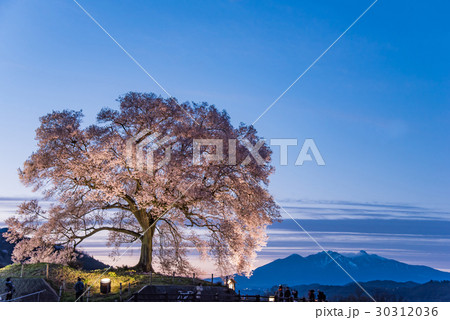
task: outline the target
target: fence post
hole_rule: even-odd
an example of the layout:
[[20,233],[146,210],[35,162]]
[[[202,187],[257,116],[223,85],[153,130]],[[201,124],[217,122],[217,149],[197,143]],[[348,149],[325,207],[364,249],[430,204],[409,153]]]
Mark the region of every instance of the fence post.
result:
[[49,271],[49,264],[46,264],[46,279],[48,279]]
[[119,301],[122,302],[122,283],[120,283],[119,292]]
[[211,275],[211,283],[213,286],[214,282],[214,277],[212,273]]
[[25,265],[21,264],[21,273],[20,277],[22,278],[23,276],[24,266]]
[[193,273],[192,282],[193,286],[195,283],[195,273]]
[[173,272],[172,277],[172,285],[174,283],[175,273],[176,272]]
[[130,296],[131,294],[131,289],[130,282],[128,282],[128,292]]
[[61,300],[62,294],[63,285],[61,285],[59,289],[59,293],[58,302],[62,301]]

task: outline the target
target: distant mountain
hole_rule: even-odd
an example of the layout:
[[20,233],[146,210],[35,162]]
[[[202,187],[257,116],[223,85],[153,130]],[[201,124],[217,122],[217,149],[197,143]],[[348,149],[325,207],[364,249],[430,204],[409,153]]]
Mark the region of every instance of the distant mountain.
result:
[[11,254],[14,248],[14,245],[7,242],[5,238],[1,235],[8,230],[6,229],[8,228],[1,228],[0,231],[0,268],[1,268],[12,263],[11,256]]
[[80,255],[77,258],[77,262],[81,267],[84,270],[93,270],[104,269],[109,267],[110,266],[106,264],[83,252],[76,252]]
[[443,272],[429,267],[423,266],[410,265],[376,255],[361,251],[357,254],[349,256],[345,256],[336,252],[328,251],[328,253],[322,252],[305,257],[295,254],[289,256],[283,259],[278,259],[256,269],[255,269],[250,279],[243,276],[236,276],[237,287],[242,290],[247,288],[254,289],[270,288],[275,285],[282,284],[286,284],[290,286],[306,284],[337,285],[343,285],[353,281],[330,257],[331,255],[356,281],[363,282],[378,280],[388,280],[400,282],[406,282],[410,281],[418,283],[423,283],[433,280],[450,280],[450,273]]
[[[4,232],[7,232],[8,228],[0,228],[0,268],[1,268],[13,263],[11,259],[11,256],[14,249],[14,244],[7,242],[3,235]],[[78,252],[79,254],[77,261],[77,264],[85,270],[90,270],[103,269],[109,266],[85,253],[81,252]]]

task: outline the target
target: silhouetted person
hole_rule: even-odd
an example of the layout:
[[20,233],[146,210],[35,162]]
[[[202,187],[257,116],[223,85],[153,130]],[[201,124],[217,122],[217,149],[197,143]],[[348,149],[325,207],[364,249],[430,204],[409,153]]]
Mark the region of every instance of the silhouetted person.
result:
[[297,290],[293,290],[292,293],[294,300],[297,300],[298,298],[298,291]]
[[6,296],[6,300],[8,301],[12,299],[13,294],[15,291],[14,285],[12,284],[11,279],[9,276],[6,280],[5,285],[5,292],[7,293]]
[[325,293],[319,290],[318,293],[317,298],[319,302],[325,302],[326,300],[326,295],[324,294]]
[[287,287],[284,293],[285,301],[290,301],[291,296],[291,292],[289,288],[290,287]]
[[76,297],[75,301],[81,301],[83,300],[82,296],[84,292],[85,287],[83,282],[82,282],[81,278],[78,278],[78,280],[75,285],[74,288],[76,293]]
[[277,301],[283,301],[284,293],[283,294],[283,289],[282,285],[280,285],[276,294],[277,299],[278,297]]
[[315,295],[314,290],[309,290],[308,297],[308,301],[311,302],[315,302]]

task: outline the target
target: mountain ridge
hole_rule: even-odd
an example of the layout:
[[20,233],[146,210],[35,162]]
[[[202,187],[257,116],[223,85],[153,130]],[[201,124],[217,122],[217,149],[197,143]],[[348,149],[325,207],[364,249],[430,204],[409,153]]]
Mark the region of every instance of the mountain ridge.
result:
[[363,282],[372,281],[388,281],[425,283],[431,280],[439,281],[450,280],[450,274],[427,266],[408,264],[374,254],[370,254],[362,250],[355,254],[342,254],[332,251],[323,251],[303,257],[295,253],[283,258],[277,259],[254,270],[250,278],[242,276],[235,276],[239,289],[254,288],[269,288],[277,284],[298,285],[314,284],[331,285],[344,285],[352,282],[350,275],[357,281]]

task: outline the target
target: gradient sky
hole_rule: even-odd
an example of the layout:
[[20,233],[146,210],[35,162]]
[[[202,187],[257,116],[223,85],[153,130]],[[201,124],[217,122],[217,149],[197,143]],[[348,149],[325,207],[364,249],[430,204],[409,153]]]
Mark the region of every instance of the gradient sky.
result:
[[[393,223],[400,218],[423,227],[422,234],[448,237],[450,230],[434,233],[435,224],[422,221],[450,221],[450,155],[449,62],[450,34],[448,28],[449,3],[445,1],[422,2],[380,0],[255,126],[264,138],[297,138],[300,146],[305,138],[313,138],[326,162],[324,167],[311,163],[293,166],[301,146],[289,147],[289,166],[280,166],[278,149],[274,146],[274,164],[277,168],[270,187],[271,192],[283,203],[302,201],[332,205],[331,214],[327,214],[327,223],[333,220],[338,232],[349,220],[361,221],[360,231],[368,235],[373,220],[393,227],[389,234],[402,234],[402,224]],[[194,1],[100,1],[78,0],[82,5],[179,101],[206,101],[228,111],[234,123],[251,123],[369,6],[372,1]],[[35,148],[34,133],[39,117],[55,109],[71,108],[84,110],[86,123],[94,121],[96,113],[104,106],[117,107],[116,97],[129,91],[155,92],[164,96],[164,92],[153,82],[70,0],[1,0],[0,5],[0,133],[3,138],[0,142],[0,197],[29,197],[33,194],[19,183],[16,170]],[[422,238],[416,237],[417,241],[385,239],[399,243],[391,257],[450,270],[450,260],[418,254],[424,252]],[[315,245],[296,238],[288,252],[278,250],[273,256],[309,252]],[[290,206],[297,219],[311,221],[304,207]],[[352,204],[351,217],[338,209],[343,202]],[[359,204],[377,205],[369,218]],[[344,249],[342,244],[327,239],[327,249]],[[366,249],[364,239],[356,238],[352,249]],[[398,206],[416,208],[405,213],[392,208]],[[324,212],[316,213],[313,220],[321,221]],[[312,227],[316,232],[321,232],[321,224]],[[436,246],[432,252],[442,252],[442,246]],[[273,235],[268,246],[276,247]],[[415,259],[409,259],[411,251],[416,253]],[[381,243],[375,250],[387,246]]]

